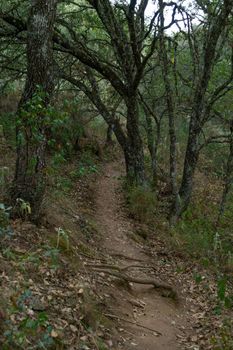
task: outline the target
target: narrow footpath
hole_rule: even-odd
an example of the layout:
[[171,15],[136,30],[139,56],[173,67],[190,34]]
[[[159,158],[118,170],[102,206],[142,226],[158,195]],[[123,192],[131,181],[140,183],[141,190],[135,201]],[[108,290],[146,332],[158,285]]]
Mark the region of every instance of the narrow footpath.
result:
[[[170,298],[163,297],[153,286],[134,283],[130,283],[130,291],[125,287],[116,288],[114,295],[115,301],[111,306],[113,315],[117,315],[119,318],[121,336],[122,342],[119,342],[118,349],[159,350],[168,350],[185,349],[179,341],[184,336],[187,320],[185,309]],[[120,177],[124,174],[123,165],[118,161],[116,161],[105,165],[104,174],[99,177],[96,187],[95,200],[96,204],[95,219],[102,232],[102,245],[104,250],[113,260],[115,264],[124,268],[133,264],[139,266],[130,270],[130,275],[139,278],[153,278],[163,282],[163,276],[156,275],[156,267],[152,258],[147,254],[142,245],[133,240],[130,234],[133,232],[133,223],[125,212],[123,195],[120,188]],[[149,268],[141,268],[142,265]]]

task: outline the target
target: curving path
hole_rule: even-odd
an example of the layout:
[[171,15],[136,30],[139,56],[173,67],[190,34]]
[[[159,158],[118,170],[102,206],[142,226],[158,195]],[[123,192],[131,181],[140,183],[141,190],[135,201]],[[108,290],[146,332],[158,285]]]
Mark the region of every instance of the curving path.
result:
[[[185,311],[171,300],[160,296],[152,286],[133,284],[130,292],[120,287],[116,289],[114,294],[115,302],[111,305],[113,312],[123,319],[138,323],[146,328],[138,327],[122,320],[118,337],[123,341],[119,341],[117,349],[138,350],[170,350],[183,349],[181,344],[178,342],[184,335],[183,330],[186,322],[185,317]],[[114,258],[116,263],[122,266],[137,264],[137,260],[143,261],[143,264],[153,265],[153,261],[143,250],[143,246],[135,242],[130,236],[130,232],[133,232],[133,223],[125,213],[123,205],[124,201],[120,189],[120,184],[119,177],[124,174],[123,165],[118,161],[116,161],[105,165],[104,174],[99,177],[96,187],[95,199],[96,205],[95,218],[103,234],[102,245],[107,254]],[[153,269],[146,273],[139,269],[135,269],[134,274],[138,277],[149,277],[158,279]],[[151,331],[148,328],[158,331],[158,333]]]

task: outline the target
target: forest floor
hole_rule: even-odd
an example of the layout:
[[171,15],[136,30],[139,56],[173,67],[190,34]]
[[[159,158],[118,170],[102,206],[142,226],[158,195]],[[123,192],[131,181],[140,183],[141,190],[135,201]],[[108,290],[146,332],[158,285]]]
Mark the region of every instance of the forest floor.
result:
[[39,228],[22,218],[11,222],[12,234],[1,239],[0,252],[0,347],[5,350],[18,349],[44,349],[93,350],[161,350],[206,350],[210,349],[223,350],[232,350],[232,324],[230,311],[225,309],[219,299],[215,275],[211,271],[183,254],[171,245],[164,235],[166,220],[162,218],[152,224],[141,223],[130,216],[123,188],[124,166],[122,159],[114,155],[114,160],[99,161],[99,170],[86,176],[76,177],[77,167],[80,163],[79,159],[65,164],[50,179],[44,205],[44,218]]
[[[205,349],[231,349],[232,344],[224,346],[228,343],[229,329],[224,328],[224,323],[228,318],[224,311],[214,312],[218,305],[216,281],[211,271],[202,267],[199,263],[188,259],[188,257],[175,250],[161,235],[161,222],[157,231],[156,223],[153,227],[138,222],[130,218],[121,181],[124,175],[124,162],[114,161],[105,164],[102,175],[100,175],[94,187],[94,201],[95,205],[94,216],[101,233],[101,249],[112,264],[121,268],[120,271],[127,271],[131,277],[143,280],[154,280],[158,283],[165,283],[173,287],[177,294],[175,299],[165,294],[163,288],[155,289],[152,285],[148,285],[132,282],[119,288],[116,283],[110,284],[108,308],[108,313],[119,317],[118,321],[122,336],[122,342],[118,342],[117,349],[163,350],[190,349],[196,350]],[[140,232],[147,232],[147,240],[141,238]]]

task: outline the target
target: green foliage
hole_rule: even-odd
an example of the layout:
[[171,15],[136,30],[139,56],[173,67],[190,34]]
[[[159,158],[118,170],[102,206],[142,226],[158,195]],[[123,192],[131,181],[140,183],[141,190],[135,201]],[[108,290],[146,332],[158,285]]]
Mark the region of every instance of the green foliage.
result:
[[106,347],[106,343],[105,345],[104,343],[101,339],[97,339],[98,349],[99,350],[108,350],[107,345]]
[[228,281],[226,277],[227,276],[222,276],[218,279],[217,284],[217,298],[218,302],[214,310],[216,314],[220,314],[223,308],[228,308],[228,309],[232,308],[233,304],[233,294],[231,295],[230,296],[227,292],[227,285]]
[[207,174],[212,174],[216,176],[216,177],[223,178],[225,174],[225,169],[226,165],[225,163],[227,158],[228,150],[228,146],[224,145],[225,144],[221,145],[212,143],[208,145],[205,149],[203,153],[205,158],[204,157],[204,161],[202,165],[203,172]]
[[11,249],[8,247],[6,248],[2,250],[2,255],[7,259],[11,261],[14,261],[15,265],[19,269],[24,272],[27,268],[29,264],[32,265],[34,265],[37,269],[41,261],[41,259],[37,252],[33,252],[19,253],[18,252]]
[[6,207],[3,203],[0,203],[0,239],[5,236],[7,235],[11,235],[13,232],[10,226],[10,219],[9,221],[10,212],[11,208],[10,207]]
[[70,174],[73,179],[78,178],[80,178],[85,176],[89,174],[96,173],[98,173],[98,170],[96,165],[91,165],[87,166],[83,165],[80,164],[79,168],[78,169],[71,172]]
[[[47,97],[47,95],[39,85],[35,94],[25,103],[23,108],[19,112],[18,116],[16,120],[16,125],[21,129],[21,127],[26,128],[24,127],[29,127],[32,134],[32,138],[33,138],[35,142],[41,141],[41,139],[45,136],[41,134],[40,130],[50,127],[51,123],[54,118],[55,112],[53,107],[45,105],[45,100]],[[24,135],[20,129],[19,136],[21,137],[21,141],[24,142]]]
[[193,207],[187,210],[180,221],[172,231],[172,234],[174,238],[181,242],[183,248],[189,253],[195,256],[201,257],[202,256],[212,256],[214,249],[214,241],[215,233],[213,224],[205,215],[201,215],[199,211],[197,213]]
[[0,134],[4,134],[9,144],[14,147],[15,145],[15,113],[13,112],[7,112],[0,114],[0,126],[1,124],[3,128],[3,132],[0,133]]
[[55,109],[56,116],[53,120],[51,124],[51,134],[50,139],[48,142],[48,144],[50,148],[54,153],[55,151],[55,156],[60,155],[65,159],[69,158],[72,155],[73,151],[72,135],[73,131],[69,121],[69,115],[64,112],[59,112]]
[[26,218],[27,216],[31,214],[31,207],[29,202],[27,202],[20,198],[16,198],[18,199],[16,200],[19,211],[22,217]]
[[215,222],[216,214],[210,203],[207,209],[204,204],[199,203],[198,205],[192,205],[184,214],[182,218],[172,230],[171,233],[174,241],[178,247],[185,251],[190,255],[194,257],[199,258],[202,265],[207,268],[211,266],[217,270],[222,269],[232,269],[233,265],[233,250],[232,229],[231,231],[232,223],[232,213],[226,216],[220,225],[216,228]]
[[195,272],[194,277],[196,284],[200,284],[203,278],[202,275],[201,275],[197,273],[196,274]]
[[61,102],[56,104],[55,113],[56,111],[56,116],[53,120],[51,126],[51,133],[49,143],[50,148],[54,153],[62,156],[66,160],[72,156],[76,152],[75,147],[77,140],[84,135],[84,128],[82,124],[82,114],[81,105],[82,101],[75,95],[69,96],[70,97],[61,95]]
[[56,248],[58,249],[60,246],[63,240],[64,241],[65,241],[66,250],[69,250],[70,246],[69,240],[69,236],[68,232],[63,229],[60,227],[56,229],[57,233],[57,241]]
[[49,322],[47,314],[44,312],[35,313],[32,309],[31,301],[32,299],[32,292],[29,290],[24,290],[21,294],[17,296],[12,298],[14,302],[10,310],[9,311],[8,318],[5,323],[5,329],[4,336],[5,340],[2,349],[5,350],[9,350],[13,348],[25,350],[24,349],[30,350],[35,349],[49,349],[53,347],[55,343],[51,335],[52,327]]
[[57,194],[64,192],[65,193],[69,193],[72,189],[76,180],[86,176],[92,174],[98,173],[98,167],[95,163],[95,160],[93,156],[90,152],[86,151],[87,152],[83,152],[77,162],[75,169],[70,171],[66,176],[60,176],[62,164],[66,163],[66,160],[62,154],[57,152],[53,159],[52,163],[49,169],[49,173],[54,176],[55,186]]
[[70,148],[72,148],[70,141],[69,130],[68,125],[69,117],[67,113],[63,110],[57,110],[54,106],[45,104],[47,94],[38,86],[36,92],[28,102],[24,106],[24,108],[19,111],[19,114],[16,120],[16,124],[19,129],[19,133],[18,138],[22,145],[25,141],[25,134],[24,136],[25,127],[29,127],[32,137],[32,141],[36,143],[42,141],[45,137],[49,135],[48,144],[50,149],[59,153],[61,152],[70,154]]
[[4,166],[5,167],[0,167],[0,188],[2,187],[3,192],[7,185],[7,180],[9,173],[9,168]]
[[233,336],[232,338],[233,330],[233,324],[232,319],[230,319],[226,318],[223,322],[222,326],[217,334],[213,337],[212,336],[211,342],[214,350],[232,350],[233,348]]
[[[93,119],[94,120],[90,122],[89,126],[93,131],[94,135],[99,135],[97,136],[103,140],[106,138],[106,132],[107,132],[106,128],[106,124],[101,116],[97,116],[97,117]],[[104,89],[106,89],[106,87],[104,84]],[[108,95],[105,96],[108,98]],[[105,93],[106,95],[106,90]]]
[[62,164],[66,163],[66,160],[64,155],[63,152],[58,152],[54,154],[52,160],[51,164],[52,168],[57,169],[59,169]]
[[52,247],[48,245],[48,246],[45,247],[44,257],[46,257],[49,261],[51,268],[55,270],[59,267],[59,258],[60,250],[57,248]]
[[98,173],[98,167],[95,163],[95,161],[91,152],[90,151],[86,151],[82,153],[79,160],[78,159],[77,169],[71,172],[70,174],[72,179],[80,178],[90,174],[97,173]]
[[148,223],[152,220],[155,212],[156,204],[156,200],[155,193],[152,192],[148,189],[146,189],[142,187],[131,187],[128,192],[128,204],[130,213],[139,221]]
[[79,164],[82,164],[84,166],[94,166],[95,164],[95,160],[92,152],[90,151],[83,151],[81,155],[79,160]]
[[60,191],[65,193],[69,193],[71,190],[73,186],[72,180],[70,178],[66,177],[58,176],[56,180],[56,189]]

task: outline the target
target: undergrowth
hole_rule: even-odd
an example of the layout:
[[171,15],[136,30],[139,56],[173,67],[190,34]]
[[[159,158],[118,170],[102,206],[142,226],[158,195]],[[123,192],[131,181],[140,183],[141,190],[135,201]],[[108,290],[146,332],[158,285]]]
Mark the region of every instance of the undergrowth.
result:
[[148,223],[152,221],[154,217],[156,205],[156,200],[155,193],[154,193],[150,190],[143,187],[130,187],[127,191],[127,199],[129,211],[132,216],[138,221]]
[[[23,229],[28,223],[21,219],[17,225],[17,232],[13,232],[9,215],[10,209],[0,202],[0,261],[6,276],[10,275],[9,284],[15,280],[16,285],[11,298],[7,298],[12,287],[4,286],[7,302],[3,298],[3,289],[0,294],[0,348],[4,350],[18,349],[22,350],[43,349],[66,349],[71,348],[65,344],[69,337],[72,338],[77,331],[81,334],[80,349],[94,348],[100,350],[107,349],[106,342],[97,335],[100,325],[107,322],[102,315],[99,306],[94,297],[89,296],[91,289],[85,281],[85,299],[82,288],[78,288],[76,295],[62,298],[65,288],[63,284],[59,297],[59,302],[63,312],[67,307],[67,302],[78,304],[77,325],[71,329],[66,329],[67,339],[65,339],[63,332],[57,328],[56,321],[53,317],[59,311],[54,310],[53,299],[46,299],[54,295],[45,295],[44,297],[48,305],[44,311],[34,311],[33,300],[36,291],[46,290],[49,286],[59,292],[59,284],[56,288],[53,284],[62,273],[62,280],[70,276],[77,285],[87,278],[83,276],[80,281],[74,276],[79,276],[82,265],[79,255],[95,255],[90,246],[87,242],[96,230],[91,223],[79,214],[75,220],[79,232],[75,231],[75,238],[70,228],[60,227],[56,229],[47,231],[38,246],[35,241],[30,240],[32,232],[27,232],[25,239]],[[51,166],[49,170],[51,182],[48,187],[50,192],[56,192],[62,199],[63,204],[65,198],[72,208],[77,206],[76,202],[72,203],[72,198],[69,193],[76,187],[77,181],[86,176],[98,172],[98,164],[95,156],[86,151],[81,157],[73,159],[71,164],[62,153],[52,156]],[[26,241],[30,246],[28,252],[23,246],[22,250],[20,245],[15,247],[11,237],[14,233],[14,240],[17,234],[17,242]],[[65,212],[68,212],[67,221],[75,216],[68,206],[63,214],[65,220]],[[59,206],[53,203],[52,208],[48,208],[51,212]],[[6,263],[9,271],[4,268],[2,262]],[[31,229],[37,231],[36,226]],[[68,286],[67,292],[71,293]],[[48,198],[52,198],[50,193]],[[38,232],[38,237],[42,234]]]
[[175,227],[171,229],[172,240],[178,248],[187,252],[188,254],[205,262],[205,265],[213,266],[218,270],[221,266],[221,269],[233,269],[233,238],[229,223],[229,215],[223,218],[222,222],[218,225],[216,225],[216,218],[214,208],[212,211],[212,215],[205,215],[206,212],[203,207],[194,205],[189,208]]

